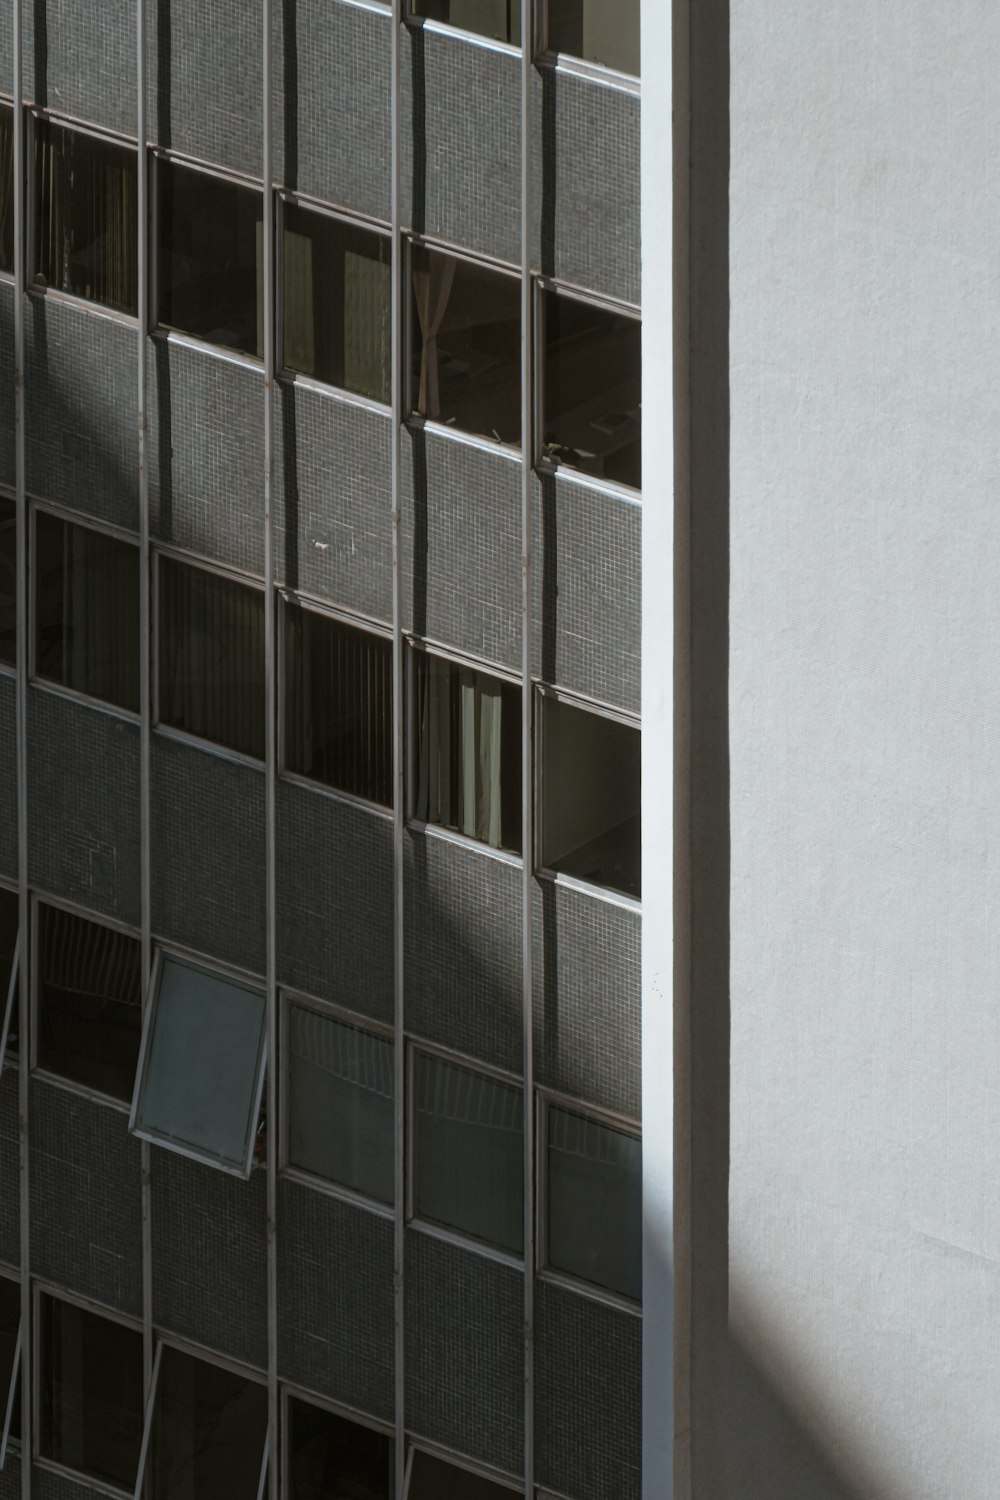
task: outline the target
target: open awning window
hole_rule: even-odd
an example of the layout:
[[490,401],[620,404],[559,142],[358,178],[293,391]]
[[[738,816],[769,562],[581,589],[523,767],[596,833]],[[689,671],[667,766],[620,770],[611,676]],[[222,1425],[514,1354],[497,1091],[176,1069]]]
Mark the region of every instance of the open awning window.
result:
[[155,968],[151,1002],[145,1024],[129,1128],[141,1138],[243,1177],[249,1176],[264,1079],[266,1006],[263,993],[230,977],[176,957],[160,954]]
[[521,1489],[475,1472],[414,1447],[409,1453],[403,1500],[510,1500],[510,1496],[522,1493]]
[[19,956],[18,922],[19,918],[19,904],[17,894],[5,888],[0,888],[0,1072],[9,1046],[12,1053],[17,1047],[17,991]]
[[5,1276],[0,1276],[0,1471],[4,1467],[9,1446],[19,1441],[20,1435],[19,1376],[21,1352],[21,1294],[19,1282]]

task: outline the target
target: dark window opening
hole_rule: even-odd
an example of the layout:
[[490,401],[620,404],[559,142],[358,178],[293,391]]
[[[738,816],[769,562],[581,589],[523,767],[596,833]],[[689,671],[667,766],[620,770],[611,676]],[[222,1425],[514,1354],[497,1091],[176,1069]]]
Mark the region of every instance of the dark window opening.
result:
[[640,0],[548,0],[548,45],[552,50],[638,76],[640,71]]
[[267,1387],[169,1347],[162,1348],[153,1419],[149,1473],[151,1500],[257,1500],[267,1424]]
[[641,487],[641,325],[638,319],[546,290],[543,300],[544,352],[543,395],[543,452],[548,459],[637,489]]
[[414,17],[444,22],[473,33],[516,45],[520,45],[521,0],[412,0],[411,13]]
[[390,1500],[394,1489],[392,1476],[393,1444],[387,1436],[291,1397],[288,1403],[287,1435],[289,1459],[289,1500]]
[[13,212],[14,180],[13,111],[10,105],[0,103],[0,272],[14,275],[14,216]]
[[420,1450],[413,1450],[411,1468],[406,1500],[511,1500],[512,1496],[522,1492],[514,1486],[508,1486],[470,1471]]
[[[0,1064],[8,1053],[17,1053],[19,1024],[18,1007],[18,978],[16,961],[18,957],[19,901],[18,894],[0,886]],[[2,1412],[2,1390],[0,1390],[0,1412]]]
[[546,867],[638,898],[641,893],[641,737],[638,729],[544,694],[541,701],[542,747],[541,805],[541,863]]
[[16,511],[15,501],[0,495],[0,661],[12,667],[16,666],[16,610],[17,588]]
[[142,1339],[139,1332],[68,1303],[42,1295],[40,1338],[40,1454],[84,1475],[132,1490],[135,1483],[143,1423]]
[[8,1435],[8,1444],[19,1444],[21,1434],[19,1351],[18,1347],[21,1322],[21,1290],[20,1283],[0,1274],[0,1470],[4,1465],[5,1453],[3,1438],[5,1427]]

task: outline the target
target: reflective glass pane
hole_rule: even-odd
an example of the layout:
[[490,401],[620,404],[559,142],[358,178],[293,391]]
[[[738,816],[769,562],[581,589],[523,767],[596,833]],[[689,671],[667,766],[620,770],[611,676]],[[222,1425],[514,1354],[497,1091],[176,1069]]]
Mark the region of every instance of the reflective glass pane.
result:
[[209,571],[192,567],[162,556],[158,565],[159,652],[158,722],[261,759],[264,754],[264,597],[262,591]]
[[520,285],[516,277],[416,245],[411,250],[411,324],[412,348],[410,405],[412,412],[466,431],[513,444],[520,442]]
[[215,344],[260,356],[263,352],[262,297],[262,192],[158,157],[155,165],[157,216],[157,319],[160,324],[192,334]]
[[[0,886],[0,1056],[3,1056],[3,1032],[5,1021],[7,1025],[6,1050],[8,1054],[17,1052],[18,1044],[17,984],[14,966],[16,956],[19,916],[18,894]],[[0,1410],[2,1410],[2,1395],[0,1395]]]
[[135,148],[109,142],[36,117],[34,124],[35,206],[33,279],[36,286],[50,287],[135,316],[137,310],[137,156]]
[[613,312],[554,292],[544,292],[543,444],[547,459],[638,489],[641,485],[641,325],[638,318]]
[[641,737],[638,729],[549,696],[541,697],[542,749],[541,813],[542,862],[545,867],[637,897],[641,895]]
[[139,1332],[75,1306],[43,1295],[40,1302],[40,1455],[79,1472],[131,1490],[134,1486],[143,1426],[142,1338]]
[[38,1002],[36,1056],[39,1067],[125,1101],[132,1098],[141,1032],[140,997],[140,945],[137,939],[81,917],[40,903],[38,907]]
[[414,1450],[407,1500],[511,1500],[511,1496],[520,1493],[518,1489],[478,1475],[420,1450]]
[[523,1246],[523,1129],[521,1089],[490,1077],[418,1051],[414,1058],[415,1118],[413,1190],[415,1215],[518,1253]]
[[391,400],[391,247],[387,235],[287,203],[283,204],[283,357],[285,366],[335,386],[387,403]]
[[393,1493],[392,1472],[392,1442],[387,1436],[291,1397],[288,1403],[289,1500],[389,1500]]
[[39,511],[35,515],[35,671],[38,676],[135,712],[139,707],[139,551],[135,545]]
[[0,662],[16,667],[16,608],[17,586],[16,520],[15,501],[0,495]]
[[135,1128],[140,1135],[181,1148],[213,1164],[248,1170],[264,1047],[265,1000],[263,994],[218,975],[172,958],[163,958],[149,1023],[150,1031],[140,1089]]
[[390,1041],[293,1003],[289,1007],[288,1110],[289,1160],[292,1165],[389,1203],[394,1195],[393,1047]]
[[152,1430],[149,1472],[151,1500],[257,1500],[267,1422],[267,1387],[166,1346],[161,1357]]
[[548,44],[551,49],[636,76],[640,73],[640,0],[548,0]]
[[550,1105],[548,1112],[547,1261],[552,1267],[637,1300],[641,1299],[641,1216],[642,1200],[641,1139],[580,1115]]
[[480,35],[518,45],[520,41],[521,0],[414,0],[410,13],[415,17],[442,21]]
[[287,769],[386,806],[392,803],[392,732],[391,641],[287,603],[284,612],[285,644],[285,764]]
[[14,271],[14,240],[13,207],[14,175],[13,170],[13,111],[9,104],[0,103],[0,271],[12,275]]
[[496,847],[520,852],[522,840],[521,817],[521,687],[419,650],[412,651],[411,812],[419,820],[447,827]]

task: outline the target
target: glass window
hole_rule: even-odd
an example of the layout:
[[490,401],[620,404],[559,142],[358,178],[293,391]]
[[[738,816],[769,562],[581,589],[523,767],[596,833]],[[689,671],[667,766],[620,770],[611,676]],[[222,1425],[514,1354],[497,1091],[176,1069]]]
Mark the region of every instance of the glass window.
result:
[[14,234],[13,211],[14,176],[13,171],[14,154],[13,145],[13,111],[11,105],[0,103],[0,271],[12,275],[14,271]]
[[543,383],[543,441],[545,458],[638,489],[641,485],[641,323],[636,317],[612,311],[547,290],[543,295],[544,360]]
[[288,1160],[291,1165],[385,1202],[394,1201],[394,1113],[393,1046],[388,1040],[298,1004],[288,1003]]
[[35,513],[35,675],[137,713],[139,707],[139,550],[134,544],[63,520],[42,510]]
[[289,1398],[287,1412],[287,1433],[289,1478],[289,1500],[391,1500],[394,1491],[392,1471],[393,1445],[388,1437],[295,1398]]
[[16,667],[16,608],[17,586],[16,511],[15,500],[0,495],[0,662]]
[[414,1053],[414,1125],[413,1212],[416,1217],[438,1223],[515,1253],[523,1250],[523,1140],[522,1091],[518,1087],[419,1051]]
[[265,1043],[265,998],[259,991],[181,960],[162,955],[146,1026],[147,1031],[133,1109],[133,1129],[137,1135],[248,1177],[262,1090]]
[[165,1345],[161,1350],[153,1416],[148,1472],[150,1500],[258,1500],[267,1424],[267,1387]]
[[137,149],[121,145],[38,118],[34,122],[35,215],[33,280],[36,286],[52,288],[134,316],[137,312]]
[[518,45],[520,41],[521,0],[412,0],[411,13],[413,17],[442,21],[476,34]]
[[[18,1046],[17,984],[19,901],[17,893],[0,886],[0,1068],[8,1050],[15,1052]],[[2,1414],[2,1381],[0,1381],[0,1414]]]
[[37,952],[38,974],[36,1066],[127,1102],[132,1098],[141,1031],[140,994],[140,944],[136,938],[63,910],[39,903],[37,907]]
[[508,1486],[470,1471],[420,1450],[412,1450],[409,1477],[405,1500],[510,1500],[511,1495],[522,1493],[515,1485]]
[[157,156],[155,164],[157,221],[157,322],[204,339],[210,343],[261,356],[263,352],[262,294],[262,192]]
[[21,1435],[19,1374],[20,1364],[21,1291],[19,1282],[0,1274],[0,1470],[3,1466],[9,1442],[18,1443]]
[[284,702],[284,756],[286,769],[385,806],[392,805],[392,640],[347,625],[286,601],[284,611],[285,675]]
[[518,278],[420,245],[411,247],[411,328],[412,344],[410,408],[414,413],[467,431],[516,445],[520,440],[520,290]]
[[285,202],[283,206],[283,365],[330,384],[388,404],[391,399],[391,244],[387,235]]
[[637,76],[640,71],[640,0],[548,0],[548,44],[550,49]]
[[158,560],[158,722],[258,758],[263,758],[265,730],[264,663],[264,592],[224,576],[162,556]]
[[641,738],[639,729],[547,695],[541,697],[542,757],[541,790],[541,863],[546,867],[638,898],[641,893]]
[[642,1206],[641,1139],[555,1105],[547,1113],[547,1263],[554,1268],[637,1300],[641,1298]]
[[74,1305],[43,1295],[40,1300],[40,1455],[88,1476],[132,1491],[135,1482],[143,1424],[142,1338],[139,1332]]
[[522,840],[521,817],[521,691],[519,685],[502,681],[487,673],[414,649],[411,703],[411,812],[417,819],[453,829],[498,848],[520,852]]

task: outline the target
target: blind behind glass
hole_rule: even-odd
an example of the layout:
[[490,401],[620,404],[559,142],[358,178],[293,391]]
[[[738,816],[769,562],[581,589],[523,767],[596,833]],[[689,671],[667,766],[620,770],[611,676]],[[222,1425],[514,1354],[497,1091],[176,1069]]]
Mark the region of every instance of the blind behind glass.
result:
[[555,1268],[637,1300],[641,1297],[641,1143],[639,1138],[553,1105],[548,1111],[547,1261]]

